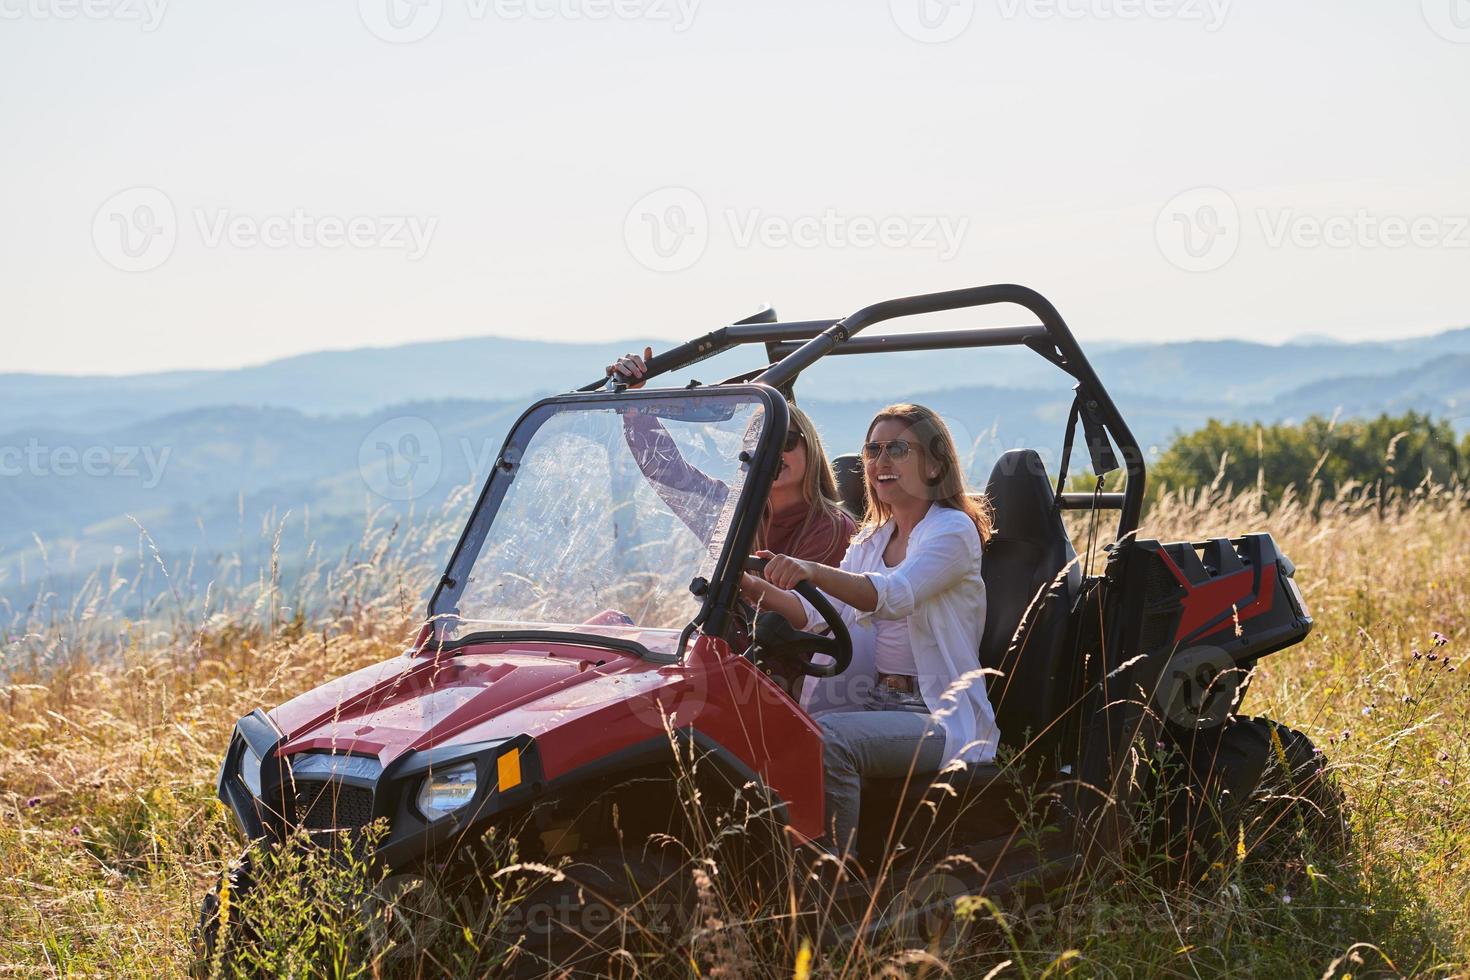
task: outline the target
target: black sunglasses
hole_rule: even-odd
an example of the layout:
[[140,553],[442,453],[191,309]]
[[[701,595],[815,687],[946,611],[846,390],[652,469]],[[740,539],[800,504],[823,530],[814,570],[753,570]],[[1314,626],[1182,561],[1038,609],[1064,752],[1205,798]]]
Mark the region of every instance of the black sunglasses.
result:
[[906,458],[913,448],[907,440],[894,440],[887,442],[868,442],[863,447],[863,456],[870,461],[874,461],[886,454],[890,460],[896,461]]
[[803,441],[803,434],[798,429],[789,429],[786,434],[783,445],[783,452],[791,452]]

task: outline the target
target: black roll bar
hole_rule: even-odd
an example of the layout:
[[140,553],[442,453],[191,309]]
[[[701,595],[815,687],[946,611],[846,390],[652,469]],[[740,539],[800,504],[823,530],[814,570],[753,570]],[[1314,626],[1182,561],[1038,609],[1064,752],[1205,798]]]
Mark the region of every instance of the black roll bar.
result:
[[[1063,495],[1061,505],[1067,509],[1096,506],[1120,510],[1118,540],[1128,542],[1141,517],[1146,475],[1142,450],[1056,308],[1038,292],[1016,284],[1000,284],[894,299],[871,305],[841,319],[782,322],[743,322],[723,327],[655,356],[648,363],[645,379],[675,371],[743,344],[764,343],[774,363],[753,380],[784,391],[807,368],[826,355],[1025,345],[1078,380],[1086,419],[1100,423],[1122,454],[1127,480],[1122,494]],[[876,323],[909,316],[995,305],[1018,305],[1041,321],[1035,326],[985,328],[857,338],[859,332]],[[609,385],[613,380],[607,375],[578,390],[594,391]]]

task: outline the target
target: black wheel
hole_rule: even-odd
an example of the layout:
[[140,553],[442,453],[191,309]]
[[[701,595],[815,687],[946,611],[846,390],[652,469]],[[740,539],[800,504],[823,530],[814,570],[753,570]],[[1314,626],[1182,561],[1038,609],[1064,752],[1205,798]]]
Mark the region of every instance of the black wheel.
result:
[[1241,858],[1253,871],[1287,879],[1304,872],[1306,862],[1333,863],[1344,857],[1350,842],[1344,797],[1322,752],[1303,734],[1267,718],[1233,718],[1217,728],[1176,736],[1174,762],[1165,768],[1165,791],[1153,837],[1190,885],[1208,877],[1218,864]]
[[[246,854],[232,870],[227,869],[201,902],[199,918],[194,934],[194,973],[195,977],[233,976],[230,961],[231,945],[242,938],[249,939],[249,928],[240,915],[239,897],[245,894],[253,885],[253,868],[250,856]],[[229,913],[222,935],[221,920],[222,897],[227,891],[229,898]]]
[[690,869],[678,862],[609,848],[587,851],[560,870],[560,881],[545,877],[532,884],[504,925],[506,942],[520,942],[521,947],[509,965],[515,977],[627,977],[656,975],[660,963],[679,963],[681,950],[687,949],[695,903]]

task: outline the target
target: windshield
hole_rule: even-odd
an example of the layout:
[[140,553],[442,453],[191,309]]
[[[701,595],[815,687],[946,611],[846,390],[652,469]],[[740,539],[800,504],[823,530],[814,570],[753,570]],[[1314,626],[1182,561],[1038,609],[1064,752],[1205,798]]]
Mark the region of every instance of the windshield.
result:
[[482,631],[531,629],[582,632],[638,642],[654,652],[675,653],[680,631],[697,613],[701,601],[688,591],[694,577],[710,578],[724,546],[749,467],[761,433],[766,411],[758,397],[750,394],[683,393],[673,397],[622,397],[615,401],[542,405],[527,416],[509,439],[503,465],[494,475],[431,611],[445,623],[440,635],[444,641]]

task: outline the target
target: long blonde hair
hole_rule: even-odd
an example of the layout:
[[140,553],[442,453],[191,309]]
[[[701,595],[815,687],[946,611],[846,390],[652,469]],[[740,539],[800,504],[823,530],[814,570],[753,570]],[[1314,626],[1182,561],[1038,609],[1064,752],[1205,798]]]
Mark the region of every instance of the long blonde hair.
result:
[[[983,543],[988,543],[993,533],[993,510],[985,493],[972,493],[966,487],[965,476],[953,438],[948,428],[936,413],[924,406],[908,403],[898,403],[880,410],[871,421],[865,439],[870,438],[874,427],[882,421],[893,420],[905,424],[912,440],[938,465],[938,473],[932,478],[924,478],[935,504],[962,511],[973,521]],[[871,533],[889,520],[891,510],[880,501],[869,484],[865,465],[866,510],[860,533]]]
[[[787,402],[790,421],[800,433],[806,450],[806,467],[801,486],[802,498],[809,506],[806,518],[791,540],[795,542],[804,540],[816,528],[825,524],[835,537],[843,536],[846,526],[846,515],[839,502],[840,497],[831,465],[827,458],[819,435],[810,417],[794,404]],[[768,524],[772,515],[769,498],[756,537],[756,548],[765,548]]]

